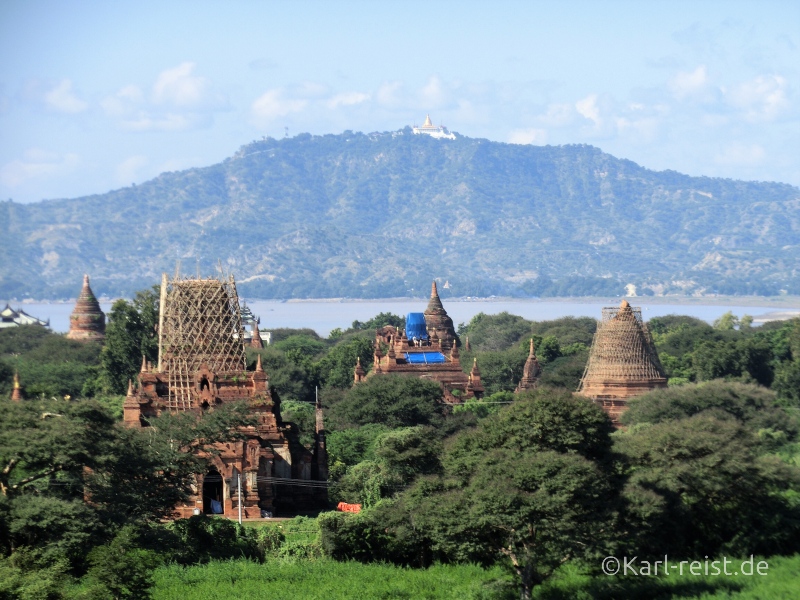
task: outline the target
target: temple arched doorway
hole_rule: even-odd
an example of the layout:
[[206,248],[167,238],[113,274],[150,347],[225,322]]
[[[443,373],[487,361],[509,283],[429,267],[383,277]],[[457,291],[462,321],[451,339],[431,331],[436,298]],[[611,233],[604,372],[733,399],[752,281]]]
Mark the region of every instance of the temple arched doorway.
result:
[[206,514],[223,514],[223,478],[217,469],[211,468],[205,476],[203,482],[203,512]]

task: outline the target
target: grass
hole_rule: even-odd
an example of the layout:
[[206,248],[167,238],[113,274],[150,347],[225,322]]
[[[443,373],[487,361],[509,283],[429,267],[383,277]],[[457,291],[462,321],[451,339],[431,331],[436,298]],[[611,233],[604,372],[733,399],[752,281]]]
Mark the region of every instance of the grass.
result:
[[680,599],[705,600],[797,600],[800,596],[800,554],[788,557],[775,556],[764,559],[755,558],[755,562],[766,560],[770,566],[766,576],[694,576],[685,571],[683,575],[672,573],[668,576],[654,577],[624,577],[599,575],[593,576],[573,565],[566,566],[534,593],[535,600],[609,600],[645,598],[649,600],[676,600]]
[[260,564],[244,560],[217,562],[189,567],[169,566],[158,569],[155,574],[156,583],[152,600],[291,600],[330,600],[355,598],[364,599],[431,599],[508,598],[513,587],[507,574],[499,568],[487,570],[471,565],[448,566],[437,565],[427,569],[409,569],[383,564],[367,564],[321,560],[278,560]]
[[[486,570],[473,565],[436,565],[428,569],[411,569],[376,563],[337,562],[329,559],[276,559],[259,564],[245,560],[220,561],[188,567],[173,565],[159,568],[155,573],[153,600],[311,600],[364,599],[509,599],[518,597],[517,585],[508,572],[498,567]],[[795,600],[800,598],[800,554],[789,557],[768,557],[769,570],[767,576],[693,576],[687,573],[665,577],[614,577],[588,574],[586,570],[574,565],[567,565],[533,593],[536,600],[613,600],[646,598],[650,600]]]

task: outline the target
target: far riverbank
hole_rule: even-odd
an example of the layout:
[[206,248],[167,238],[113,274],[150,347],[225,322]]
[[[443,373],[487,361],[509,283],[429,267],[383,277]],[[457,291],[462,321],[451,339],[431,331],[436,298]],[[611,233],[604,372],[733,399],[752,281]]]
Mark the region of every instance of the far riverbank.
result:
[[[367,300],[347,299],[267,300],[243,298],[255,315],[261,318],[261,329],[308,327],[326,338],[333,328],[347,329],[355,320],[365,321],[382,312],[391,312],[403,316],[410,312],[423,312],[427,304],[427,298],[406,298]],[[754,317],[756,325],[771,320],[780,320],[800,316],[800,297],[792,296],[768,297],[664,297],[644,296],[627,298],[632,305],[641,307],[645,320],[669,314],[689,315],[710,322],[729,311],[738,316],[748,314]],[[491,298],[448,298],[444,294],[442,300],[446,309],[456,325],[467,322],[478,313],[495,314],[507,312],[532,320],[549,320],[567,316],[601,318],[601,307],[618,305],[622,298],[557,298],[535,299]],[[13,308],[21,308],[29,314],[49,321],[54,332],[66,332],[69,328],[69,317],[75,301],[58,303],[32,302],[9,302]],[[101,308],[108,313],[113,302],[108,299],[101,299]],[[0,301],[0,306],[4,306],[6,301]]]

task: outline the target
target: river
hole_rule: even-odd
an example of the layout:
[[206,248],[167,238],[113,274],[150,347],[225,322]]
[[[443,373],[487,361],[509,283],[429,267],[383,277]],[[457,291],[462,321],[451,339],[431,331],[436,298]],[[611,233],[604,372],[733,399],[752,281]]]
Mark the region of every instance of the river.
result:
[[[404,316],[408,312],[423,312],[428,302],[422,299],[402,299],[398,300],[332,301],[321,300],[293,301],[246,300],[254,315],[260,317],[262,330],[309,327],[325,338],[333,328],[347,329],[354,320],[366,321],[381,312],[389,312]],[[598,299],[586,300],[572,299],[542,300],[491,299],[465,300],[443,299],[444,306],[456,325],[470,320],[477,313],[496,314],[504,311],[532,320],[550,320],[565,316],[587,316],[600,319],[602,307],[618,305],[620,298],[604,300]],[[777,300],[747,298],[748,306],[729,304],[703,304],[701,299],[687,299],[678,303],[667,303],[668,298],[629,298],[632,305],[641,306],[644,319],[671,314],[690,315],[710,323],[729,310],[738,316],[748,314],[754,317],[756,324],[768,320],[800,315],[800,309]],[[12,303],[11,305],[41,319],[48,319],[54,332],[66,332],[69,328],[69,317],[74,303]],[[108,314],[111,302],[102,302],[101,307]]]

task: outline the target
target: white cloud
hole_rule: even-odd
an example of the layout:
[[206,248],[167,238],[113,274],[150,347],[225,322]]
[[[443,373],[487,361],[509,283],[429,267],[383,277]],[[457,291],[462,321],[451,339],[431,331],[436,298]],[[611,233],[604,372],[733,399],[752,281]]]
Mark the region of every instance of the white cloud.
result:
[[746,144],[738,142],[734,142],[720,151],[714,158],[714,162],[719,165],[747,167],[757,165],[763,163],[766,157],[766,153],[763,147],[758,144]]
[[704,96],[709,86],[709,80],[706,65],[700,65],[694,71],[688,72],[679,72],[669,81],[669,86],[674,96],[680,100],[690,98]]
[[153,101],[157,104],[170,104],[177,107],[197,107],[206,101],[210,83],[206,78],[193,75],[195,63],[185,62],[176,67],[162,71],[158,76],[153,88]]
[[732,105],[745,111],[747,117],[752,120],[772,120],[779,116],[789,108],[789,101],[787,97],[787,82],[785,78],[775,75],[759,76],[752,80],[734,86],[727,91],[726,96]]
[[519,129],[511,131],[508,140],[510,144],[520,144],[524,145],[529,144],[535,144],[539,145],[546,144],[547,140],[547,131],[543,129],[531,128],[527,129]]
[[228,109],[228,101],[224,95],[214,92],[212,84],[207,78],[195,75],[195,63],[185,62],[176,67],[164,70],[157,77],[148,95],[138,85],[128,85],[123,87],[114,94],[103,99],[100,104],[107,116],[117,119],[122,130],[139,132],[156,131],[167,131],[174,132],[194,129],[211,125],[214,112]]
[[31,180],[65,175],[75,170],[81,162],[77,154],[69,153],[61,155],[36,148],[32,148],[25,151],[22,159],[16,159],[0,167],[0,182],[10,188],[15,188]]
[[398,81],[393,82],[386,82],[380,85],[376,94],[376,98],[379,105],[388,108],[393,108],[400,107],[403,103],[399,96],[404,84]]
[[43,99],[47,107],[51,110],[64,113],[71,114],[79,113],[85,111],[88,107],[88,103],[80,99],[72,90],[72,82],[68,79],[62,79],[55,87],[44,93]]
[[538,116],[538,121],[542,124],[549,127],[562,127],[574,122],[576,114],[575,106],[571,104],[553,103],[548,106],[546,114]]
[[136,117],[121,120],[120,123],[121,128],[128,131],[139,132],[153,131],[172,132],[183,131],[208,124],[209,118],[194,113],[182,114],[170,113],[154,115],[143,113]]
[[369,94],[358,92],[347,92],[338,94],[327,100],[326,105],[333,110],[343,106],[352,106],[366,102],[371,98]]
[[598,97],[597,94],[591,94],[585,98],[580,100],[575,103],[575,108],[579,114],[583,116],[583,117],[592,121],[597,125],[601,124],[600,111],[597,102]]
[[279,89],[274,89],[265,93],[253,102],[251,109],[253,117],[260,123],[265,123],[273,120],[278,117],[284,117],[290,114],[303,111],[308,105],[308,101],[304,99],[299,99],[285,98],[283,90]]
[[142,169],[148,165],[150,161],[146,156],[140,155],[135,155],[126,159],[117,165],[115,169],[115,174],[117,182],[126,185],[139,179]]
[[107,97],[100,101],[100,105],[107,115],[118,117],[126,115],[133,109],[143,104],[144,100],[144,95],[142,91],[138,86],[133,85],[129,85],[120,89],[115,95]]
[[329,89],[326,85],[315,82],[306,81],[292,89],[292,95],[304,98],[319,98],[327,95]]
[[419,104],[427,110],[440,108],[447,104],[450,94],[438,76],[431,76],[425,86],[419,92]]

